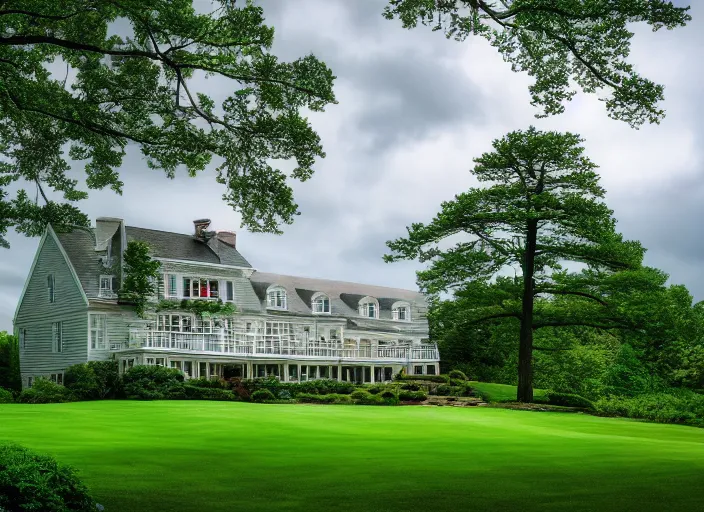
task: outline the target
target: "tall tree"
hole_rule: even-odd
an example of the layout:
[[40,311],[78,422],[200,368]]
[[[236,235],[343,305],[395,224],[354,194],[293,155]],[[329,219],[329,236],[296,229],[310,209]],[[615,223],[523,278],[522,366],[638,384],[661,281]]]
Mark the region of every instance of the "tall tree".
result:
[[[194,9],[193,0],[7,0],[0,3],[0,246],[8,246],[4,236],[10,226],[27,235],[39,235],[48,221],[58,230],[73,224],[86,225],[89,219],[74,204],[88,195],[68,173],[70,160],[85,161],[86,184],[89,190],[109,188],[120,194],[123,186],[119,171],[128,144],[140,148],[149,168],[162,169],[170,179],[181,166],[193,177],[213,160],[217,162],[218,181],[226,186],[224,201],[241,212],[244,225],[254,231],[278,232],[282,223],[291,223],[298,210],[285,173],[268,165],[271,159],[295,159],[297,165],[289,177],[305,182],[312,174],[315,158],[324,156],[320,139],[300,110],[321,111],[334,100],[332,72],[311,54],[292,62],[280,62],[270,51],[275,30],[265,25],[262,9],[249,3],[237,8],[231,0],[214,0],[215,11],[201,14]],[[212,75],[222,80],[216,86],[230,88],[225,100],[217,104],[196,82]],[[8,186],[20,189],[12,198]],[[57,201],[50,190],[64,198]]]
[[415,28],[419,23],[445,32],[448,37],[461,41],[472,35],[484,37],[498,50],[514,71],[525,71],[536,80],[529,88],[533,105],[542,109],[537,118],[561,113],[576,92],[571,84],[577,84],[586,94],[607,90],[610,94],[602,97],[609,116],[637,128],[645,122],[658,123],[666,114],[659,104],[663,99],[664,87],[639,75],[627,60],[633,34],[628,27],[628,23],[645,22],[655,31],[662,28],[672,29],[690,22],[689,7],[675,7],[670,0],[390,0],[383,14],[389,19],[400,18],[404,28]]
[[[387,262],[417,258],[422,262],[430,262],[429,268],[418,273],[418,284],[430,296],[450,292],[473,306],[470,312],[477,322],[501,318],[515,318],[520,324],[517,400],[532,402],[533,330],[544,327],[585,325],[607,329],[627,325],[617,305],[609,302],[607,294],[628,289],[650,289],[654,286],[651,271],[641,268],[643,250],[638,242],[626,242],[616,231],[612,212],[603,201],[604,191],[599,185],[594,163],[585,156],[581,137],[570,133],[540,132],[532,127],[526,131],[513,132],[493,142],[494,151],[476,158],[473,173],[479,181],[492,183],[488,187],[471,189],[442,204],[441,212],[427,225],[417,223],[408,228],[408,236],[387,243],[392,252],[384,257]],[[438,244],[458,234],[466,235],[453,247],[443,250]],[[580,273],[566,271],[563,267],[568,262],[583,264],[587,268]],[[580,308],[566,307],[558,300],[544,299],[571,296]],[[506,277],[507,272],[516,273],[516,277]]]
[[9,390],[21,391],[20,359],[19,361],[19,342],[17,338],[4,331],[0,331],[0,388],[5,388]]

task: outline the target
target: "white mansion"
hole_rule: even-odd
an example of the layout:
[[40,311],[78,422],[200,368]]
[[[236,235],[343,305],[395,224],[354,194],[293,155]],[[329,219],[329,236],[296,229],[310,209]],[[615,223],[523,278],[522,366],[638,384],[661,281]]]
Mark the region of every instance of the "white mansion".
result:
[[[180,369],[188,377],[254,377],[275,376],[287,382],[324,378],[370,383],[390,380],[401,368],[412,374],[438,374],[439,356],[436,345],[429,342],[425,299],[417,292],[383,287],[257,272],[237,250],[235,233],[227,231],[208,231],[210,220],[194,221],[195,233],[187,235],[126,226],[120,218],[97,218],[95,228],[77,228],[69,233],[57,233],[48,225],[41,240],[15,314],[15,331],[19,338],[23,386],[31,386],[33,379],[43,375],[61,383],[65,367],[90,360],[118,359],[121,372],[134,365],[162,365]],[[153,258],[162,264],[157,297],[146,319],[137,318],[132,306],[118,302],[116,293],[122,280],[123,253],[129,241],[147,242]],[[232,303],[236,312],[228,316],[197,315],[178,306],[183,299]]]

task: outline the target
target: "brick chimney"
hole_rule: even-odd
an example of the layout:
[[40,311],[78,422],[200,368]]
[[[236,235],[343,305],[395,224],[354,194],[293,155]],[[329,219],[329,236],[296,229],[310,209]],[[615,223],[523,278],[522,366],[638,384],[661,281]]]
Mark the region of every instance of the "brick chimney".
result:
[[211,219],[200,219],[198,220],[194,220],[193,222],[195,230],[195,238],[200,239],[206,239],[205,233],[211,222]]
[[236,249],[236,233],[233,231],[226,231],[222,230],[216,232],[216,237],[222,242]]

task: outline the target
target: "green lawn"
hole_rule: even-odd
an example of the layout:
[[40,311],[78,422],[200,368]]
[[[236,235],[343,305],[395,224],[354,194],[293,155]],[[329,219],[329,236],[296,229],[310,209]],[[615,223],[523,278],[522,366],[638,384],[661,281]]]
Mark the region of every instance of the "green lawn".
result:
[[150,511],[396,511],[620,511],[704,511],[704,429],[652,424],[578,414],[540,413],[487,408],[270,405],[212,402],[150,402],[110,401],[41,405],[0,405],[0,440],[12,440],[76,466],[107,512]]
[[[481,392],[484,397],[490,401],[495,402],[501,402],[516,401],[517,394],[517,390],[516,386],[509,385],[471,381],[470,386]],[[539,398],[544,396],[545,390],[534,389],[534,398]]]

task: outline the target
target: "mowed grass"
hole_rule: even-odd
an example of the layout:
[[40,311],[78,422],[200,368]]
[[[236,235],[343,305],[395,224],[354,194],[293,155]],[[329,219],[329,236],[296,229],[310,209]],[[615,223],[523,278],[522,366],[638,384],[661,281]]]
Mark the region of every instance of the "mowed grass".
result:
[[[516,401],[517,395],[517,387],[511,385],[470,381],[470,386],[477,390],[488,400],[492,402],[507,402]],[[545,390],[538,389],[534,389],[534,398],[539,398],[545,396]]]
[[15,441],[75,466],[107,512],[209,511],[459,511],[704,511],[704,430],[574,414],[528,412],[487,408],[322,406],[312,405],[263,405],[243,403],[106,401],[41,405],[0,405],[0,441]]

